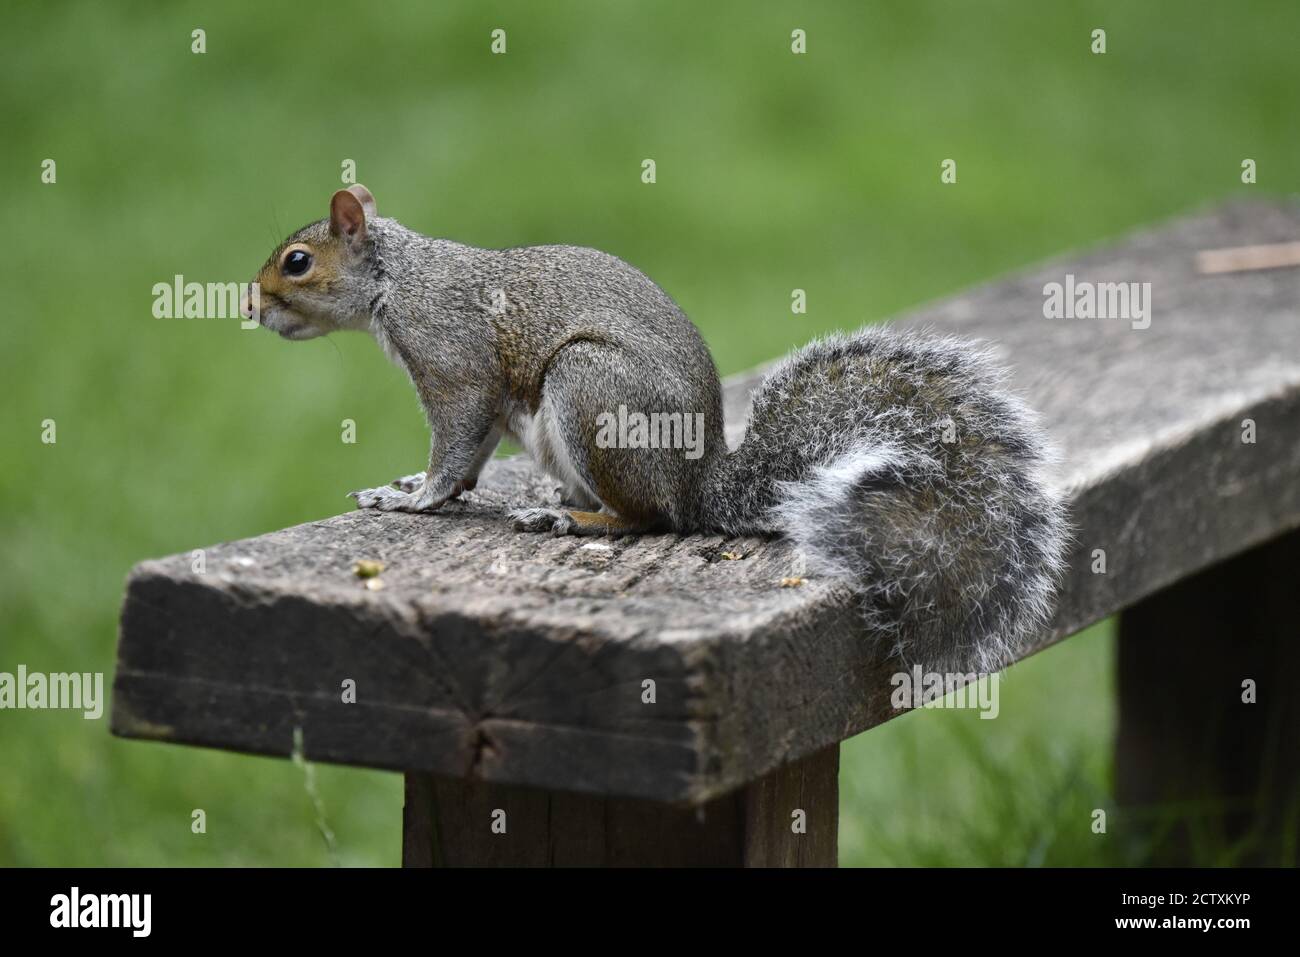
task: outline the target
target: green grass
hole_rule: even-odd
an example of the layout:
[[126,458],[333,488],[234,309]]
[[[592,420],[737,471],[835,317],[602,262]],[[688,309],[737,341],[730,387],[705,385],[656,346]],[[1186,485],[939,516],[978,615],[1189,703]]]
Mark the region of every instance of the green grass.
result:
[[[842,749],[840,858],[844,864],[1070,866],[1126,863],[1133,853],[1132,844],[1110,826],[1110,755],[1115,726],[1111,627],[1098,626],[1011,668],[999,678],[997,717],[984,720],[976,710],[923,710],[909,713],[848,742]],[[1107,833],[1093,833],[1093,811],[1107,811]]]
[[[123,579],[134,561],[334,514],[349,505],[341,495],[422,465],[425,426],[405,379],[361,336],[294,345],[223,322],[152,319],[150,287],[179,273],[194,281],[248,280],[283,233],[323,214],[347,158],[385,211],[424,231],[486,246],[560,242],[595,245],[630,259],[666,287],[702,327],[724,372],[741,370],[826,330],[855,327],[1045,257],[1229,196],[1297,191],[1300,127],[1294,121],[1300,6],[1284,3],[1022,3],[653,3],[115,4],[17,5],[6,11],[7,54],[0,61],[0,156],[6,176],[3,249],[5,426],[0,498],[0,670],[111,670]],[[999,721],[941,712],[909,715],[845,747],[843,854],[847,863],[1090,863],[1117,858],[1087,827],[1086,810],[1106,805],[1111,724],[1110,636],[1098,630],[1013,668]],[[300,769],[287,762],[111,739],[105,722],[49,711],[0,713],[0,864],[329,864]],[[396,863],[401,782],[394,775],[321,767],[317,784],[342,863]],[[1087,40],[1093,26],[1108,29],[1109,53],[1092,56]],[[510,52],[491,57],[488,32],[506,28]],[[1239,183],[1242,158],[1258,161],[1259,186]],[[808,315],[790,315],[790,291],[808,290]],[[788,52],[793,27],[808,31],[808,55]],[[957,159],[958,184],[940,185],[939,163]],[[359,423],[355,446],[338,441],[341,419]],[[208,834],[190,834],[192,809],[207,811]],[[58,183],[40,183],[40,162],[57,159]],[[193,28],[207,30],[207,54],[189,52]],[[658,183],[640,183],[640,162],[656,159]],[[45,418],[57,420],[58,444],[38,440]]]

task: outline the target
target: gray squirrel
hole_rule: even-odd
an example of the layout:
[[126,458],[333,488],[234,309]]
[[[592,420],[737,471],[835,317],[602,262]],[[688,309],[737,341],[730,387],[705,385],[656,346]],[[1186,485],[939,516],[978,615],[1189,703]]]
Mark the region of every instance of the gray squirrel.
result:
[[[875,328],[816,341],[788,357],[756,391],[745,440],[732,452],[725,445],[720,381],[708,348],[693,323],[658,285],[624,260],[593,249],[559,245],[490,250],[425,236],[378,215],[372,193],[359,184],[333,194],[329,217],[299,229],[276,249],[256,276],[261,303],[245,302],[245,313],[288,340],[304,340],[342,329],[366,330],[411,378],[432,433],[427,471],[353,494],[360,508],[428,513],[471,489],[504,434],[518,440],[539,467],[561,483],[567,508],[524,508],[510,513],[517,530],[562,535],[616,535],[661,532],[788,536],[805,557],[809,573],[833,576],[850,587],[872,633],[888,640],[892,654],[937,670],[998,670],[1036,636],[1050,613],[1068,531],[1063,506],[1045,483],[1048,449],[1033,413],[1003,386],[1005,377],[986,349],[962,340]],[[602,422],[619,409],[693,417],[702,423],[702,444],[695,455],[670,447],[627,447],[601,440]]]

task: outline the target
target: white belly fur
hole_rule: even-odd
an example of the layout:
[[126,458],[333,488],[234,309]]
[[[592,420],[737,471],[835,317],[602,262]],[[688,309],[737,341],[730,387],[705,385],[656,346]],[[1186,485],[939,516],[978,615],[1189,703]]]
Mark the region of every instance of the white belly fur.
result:
[[524,407],[513,407],[507,414],[507,428],[512,437],[522,445],[539,468],[562,483],[568,498],[590,504],[593,508],[600,503],[600,499],[574,466],[566,444],[555,427],[553,411],[544,394],[536,415],[529,414]]

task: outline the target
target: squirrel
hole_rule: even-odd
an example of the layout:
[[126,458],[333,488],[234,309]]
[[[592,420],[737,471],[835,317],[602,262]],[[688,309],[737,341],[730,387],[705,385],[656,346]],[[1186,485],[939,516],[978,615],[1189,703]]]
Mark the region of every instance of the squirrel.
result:
[[[471,489],[503,436],[509,435],[563,488],[563,508],[527,507],[509,513],[516,530],[561,535],[617,535],[661,532],[788,536],[803,556],[809,573],[832,576],[848,585],[870,630],[890,642],[889,653],[936,668],[999,670],[1035,638],[1050,614],[1069,528],[1063,506],[1044,478],[1052,454],[1034,414],[1006,385],[988,347],[958,339],[875,327],[815,341],[784,360],[756,391],[744,440],[733,452],[726,446],[720,381],[708,348],[693,322],[657,284],[625,261],[595,249],[561,245],[484,249],[423,235],[378,214],[371,191],[356,185],[333,193],[328,216],[293,233],[274,251],[255,278],[261,302],[244,301],[243,313],[288,340],[306,340],[338,330],[366,330],[413,382],[432,435],[427,471],[352,494],[361,509],[429,513]],[[601,428],[620,410],[681,416],[701,423],[701,447],[692,454],[647,442],[611,442]]]

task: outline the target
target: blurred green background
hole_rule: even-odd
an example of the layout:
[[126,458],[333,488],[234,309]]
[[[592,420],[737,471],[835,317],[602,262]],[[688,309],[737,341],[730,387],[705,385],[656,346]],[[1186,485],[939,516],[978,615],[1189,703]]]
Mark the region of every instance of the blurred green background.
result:
[[[8,6],[0,101],[7,193],[3,219],[5,438],[0,493],[0,671],[111,671],[123,577],[135,561],[331,515],[349,507],[342,493],[422,466],[426,429],[406,379],[361,335],[292,345],[229,321],[153,319],[151,287],[179,273],[197,282],[248,280],[284,233],[324,214],[348,158],[385,212],[422,231],[488,247],[557,242],[595,246],[627,258],[662,284],[700,325],[724,373],[739,371],[829,329],[851,328],[1046,257],[1224,197],[1297,191],[1300,4],[972,2],[889,3],[81,3]],[[1121,835],[1093,836],[1088,812],[1109,806],[1113,636],[1105,625],[1010,669],[995,722],[964,711],[911,713],[844,746],[842,856],[843,864],[1089,864],[1141,862],[1146,851]],[[0,865],[397,864],[402,783],[397,775],[322,766],[316,786],[338,846],[326,852],[301,770],[289,762],[112,739],[106,723],[59,711],[0,711]],[[1259,185],[1240,184],[1240,161],[1257,160]],[[958,160],[958,184],[939,184],[942,159]],[[508,54],[490,55],[489,32],[507,30]],[[808,315],[790,314],[793,288],[808,290]],[[342,418],[358,421],[356,445],[338,441]],[[1090,31],[1107,29],[1108,53],[1090,53]],[[807,55],[790,53],[791,29],[807,31]],[[207,811],[207,835],[190,833],[191,809]],[[41,444],[40,422],[56,419],[58,444]],[[642,159],[657,160],[658,183],[640,182]],[[43,159],[57,160],[57,184],[40,183]],[[206,29],[207,53],[191,53],[192,29]]]

